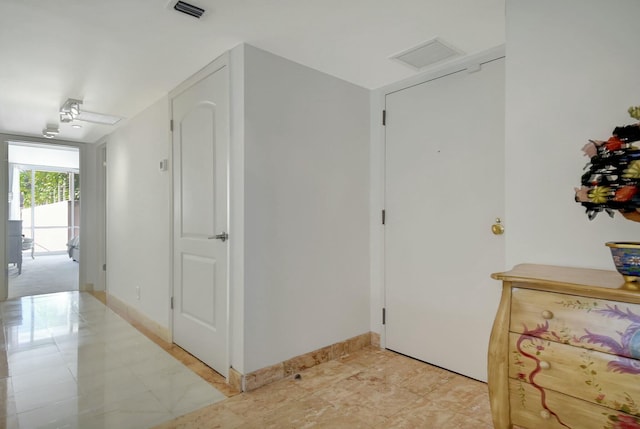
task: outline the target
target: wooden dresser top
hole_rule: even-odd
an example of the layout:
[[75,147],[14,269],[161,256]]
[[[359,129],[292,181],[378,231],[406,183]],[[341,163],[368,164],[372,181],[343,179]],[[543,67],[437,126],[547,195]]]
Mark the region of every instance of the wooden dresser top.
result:
[[625,283],[623,277],[617,271],[532,264],[521,264],[516,266],[510,271],[492,274],[492,278],[512,283],[513,287],[529,288],[547,291],[574,294],[598,298],[623,301],[636,303],[640,303],[640,284],[632,283]]

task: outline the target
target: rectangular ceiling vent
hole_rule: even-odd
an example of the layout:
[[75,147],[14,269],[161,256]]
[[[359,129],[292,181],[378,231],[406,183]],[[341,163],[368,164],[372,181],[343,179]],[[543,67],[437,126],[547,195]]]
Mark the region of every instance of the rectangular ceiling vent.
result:
[[391,59],[398,61],[415,69],[420,70],[444,60],[459,56],[463,54],[463,52],[445,43],[439,37],[431,40],[392,56]]
[[178,1],[173,4],[173,9],[177,11],[199,19],[204,15],[205,9],[199,7],[183,1]]

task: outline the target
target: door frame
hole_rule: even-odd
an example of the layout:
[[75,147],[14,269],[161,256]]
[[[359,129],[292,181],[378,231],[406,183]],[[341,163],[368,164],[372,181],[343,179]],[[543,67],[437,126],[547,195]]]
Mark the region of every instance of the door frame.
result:
[[107,292],[107,273],[106,269],[107,245],[108,238],[107,231],[107,171],[106,167],[108,147],[107,141],[103,141],[96,146],[96,162],[95,166],[96,170],[96,205],[97,245],[98,266],[97,270],[95,290]]
[[371,115],[370,178],[370,298],[370,328],[371,332],[380,334],[380,348],[386,348],[385,327],[383,323],[383,313],[385,306],[385,300],[386,286],[384,281],[385,275],[385,254],[384,227],[381,220],[385,204],[385,182],[386,178],[385,165],[385,129],[382,121],[386,95],[405,89],[461,71],[466,70],[470,73],[476,71],[478,66],[484,63],[505,57],[505,45],[500,45],[482,52],[453,60],[431,70],[372,91],[370,101]]
[[[87,182],[86,175],[91,169],[87,168],[87,149],[84,143],[74,142],[63,140],[53,140],[35,137],[23,136],[7,134],[0,134],[1,153],[3,157],[0,163],[0,236],[5,245],[0,247],[0,259],[4,264],[4,273],[0,277],[0,301],[5,301],[8,296],[8,256],[6,251],[7,247],[8,195],[8,145],[11,141],[28,143],[74,147],[79,150],[80,170],[80,184],[81,194]],[[80,291],[85,290],[87,286],[86,259],[83,255],[83,247],[86,248],[87,239],[85,234],[81,234],[79,270],[78,286]],[[86,202],[84,205],[81,196],[80,205],[80,225],[87,225],[86,212]]]
[[[171,173],[171,185],[169,194],[170,202],[169,231],[170,237],[169,267],[170,285],[168,298],[171,306],[176,288],[174,277],[174,255],[175,251],[174,228],[174,208],[174,186],[175,174],[173,153],[174,149],[173,129],[173,100],[187,89],[218,70],[224,67],[230,68],[230,56],[228,52],[220,56],[169,92],[168,97],[168,117],[171,125],[169,131],[169,147],[168,156]],[[229,367],[233,367],[232,338],[231,311],[232,305],[231,280],[232,254],[236,237],[233,233],[234,220],[231,215],[231,187],[232,167],[231,159],[232,145],[236,142],[232,141],[233,132],[231,128],[233,121],[232,116],[234,112],[232,109],[231,70],[229,70],[229,83],[230,87],[229,96],[229,149],[227,153],[227,226],[225,230],[229,232],[230,237],[227,257],[226,300],[226,324],[227,330],[226,334],[227,342],[226,346],[227,362]],[[174,343],[174,309],[170,307],[169,312],[169,333],[171,342]],[[229,381],[229,374],[226,380]]]

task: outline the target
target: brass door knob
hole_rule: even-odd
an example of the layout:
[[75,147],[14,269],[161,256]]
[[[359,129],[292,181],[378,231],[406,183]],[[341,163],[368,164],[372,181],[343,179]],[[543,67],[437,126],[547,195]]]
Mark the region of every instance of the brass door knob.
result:
[[500,218],[496,218],[496,220],[494,224],[492,225],[491,229],[494,235],[501,235],[503,234],[505,230],[503,224],[502,226],[501,220]]

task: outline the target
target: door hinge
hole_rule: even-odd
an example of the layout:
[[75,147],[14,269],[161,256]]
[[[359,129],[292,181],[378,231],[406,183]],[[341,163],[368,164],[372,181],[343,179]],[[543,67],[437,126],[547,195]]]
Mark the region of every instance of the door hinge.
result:
[[386,308],[382,308],[382,324],[385,325],[386,323]]
[[382,113],[382,125],[385,126],[386,124],[386,110],[383,110]]
[[102,267],[103,271],[106,271],[106,267],[107,267],[106,263],[102,265],[104,266]]
[[173,132],[173,120],[170,120],[170,131]]
[[386,210],[383,209],[381,215],[382,225],[385,225],[386,221]]
[[174,299],[172,296],[170,299],[170,309],[174,309]]

